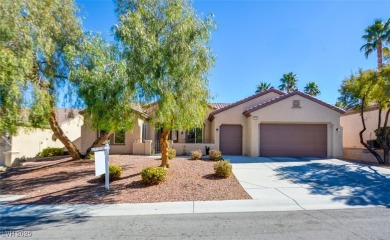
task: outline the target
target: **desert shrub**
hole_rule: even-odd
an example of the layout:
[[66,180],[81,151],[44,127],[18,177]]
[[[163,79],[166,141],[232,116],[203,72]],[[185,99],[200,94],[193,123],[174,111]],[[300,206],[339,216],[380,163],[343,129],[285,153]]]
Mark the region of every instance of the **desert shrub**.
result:
[[168,158],[168,159],[172,159],[176,157],[176,150],[172,148],[168,148],[167,152]]
[[[109,182],[117,180],[121,177],[122,173],[122,168],[120,166],[112,164],[110,164],[109,167]],[[100,177],[101,182],[102,181],[105,181],[105,174],[102,174]]]
[[222,153],[218,150],[210,150],[209,155],[209,159],[212,160],[220,160],[224,159],[222,157]]
[[195,151],[191,151],[191,160],[197,160],[201,159],[202,155],[202,151],[201,150],[197,150]]
[[220,160],[214,164],[214,170],[217,176],[224,178],[225,178],[229,177],[232,173],[232,166],[229,161],[230,160]]
[[60,156],[64,155],[64,149],[62,148],[55,148],[49,147],[44,149],[43,149],[41,153],[40,152],[39,157],[45,157]]
[[87,157],[87,159],[95,160],[95,154],[94,153],[90,153]]
[[162,167],[156,167],[152,166],[146,168],[141,171],[141,175],[142,181],[144,184],[150,185],[154,185],[158,184],[163,181],[164,181],[167,173],[166,169]]

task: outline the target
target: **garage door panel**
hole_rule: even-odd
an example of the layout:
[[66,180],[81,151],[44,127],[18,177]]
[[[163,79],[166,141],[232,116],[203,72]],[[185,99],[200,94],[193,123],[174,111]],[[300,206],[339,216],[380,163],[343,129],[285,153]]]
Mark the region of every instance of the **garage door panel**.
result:
[[240,125],[221,125],[220,130],[220,149],[222,153],[222,154],[235,155],[242,155],[242,126]]
[[260,124],[260,156],[281,156],[304,157],[327,157],[327,124]]

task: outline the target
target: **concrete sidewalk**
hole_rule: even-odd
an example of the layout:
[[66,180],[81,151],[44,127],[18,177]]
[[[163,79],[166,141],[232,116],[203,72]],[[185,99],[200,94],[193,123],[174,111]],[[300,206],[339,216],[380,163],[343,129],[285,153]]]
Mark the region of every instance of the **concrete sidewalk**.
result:
[[[132,204],[73,204],[51,205],[0,205],[0,216],[17,217],[50,216],[60,215],[77,216],[119,216],[142,215],[167,214],[180,214],[203,213],[218,213],[241,212],[281,211],[288,211],[307,210],[303,206],[299,206],[293,201],[286,201],[283,199],[277,202],[276,198],[274,202],[259,200],[237,200],[215,201],[199,201],[177,202],[148,203]],[[313,210],[318,209],[333,209],[360,208],[363,206],[335,205],[309,204],[307,209]]]

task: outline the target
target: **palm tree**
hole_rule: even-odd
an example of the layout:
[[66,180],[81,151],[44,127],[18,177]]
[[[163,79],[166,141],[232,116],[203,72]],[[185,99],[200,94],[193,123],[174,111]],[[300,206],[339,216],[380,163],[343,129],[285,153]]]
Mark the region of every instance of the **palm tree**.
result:
[[294,75],[291,71],[290,73],[284,74],[283,73],[283,77],[279,80],[283,83],[279,86],[279,90],[283,91],[285,90],[288,94],[296,89],[297,89],[297,83],[298,79],[297,78],[295,73]]
[[267,90],[271,88],[273,88],[270,83],[261,82],[261,83],[257,86],[256,93],[259,93]]
[[[365,35],[361,36],[367,43],[363,45],[360,49],[361,50],[365,49],[364,50],[365,56],[367,59],[369,55],[375,50],[377,51],[377,59],[378,71],[381,71],[382,69],[383,64],[382,63],[383,57],[382,57],[384,49],[383,43],[390,40],[390,19],[385,22],[384,22],[380,19],[376,19],[378,20],[375,20],[373,25],[368,26],[365,30]],[[385,50],[388,51],[387,47]]]
[[316,96],[321,93],[320,92],[318,85],[314,82],[309,82],[309,84],[308,82],[304,88],[304,91],[305,93],[315,97]]

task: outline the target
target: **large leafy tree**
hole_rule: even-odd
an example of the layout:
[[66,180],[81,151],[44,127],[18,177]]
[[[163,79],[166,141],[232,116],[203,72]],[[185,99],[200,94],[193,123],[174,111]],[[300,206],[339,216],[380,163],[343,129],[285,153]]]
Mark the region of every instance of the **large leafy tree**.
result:
[[389,41],[390,33],[390,19],[384,22],[380,19],[376,19],[373,24],[369,26],[365,29],[365,34],[361,37],[367,42],[359,49],[364,51],[366,58],[373,52],[376,51],[377,55],[377,61],[378,71],[381,71],[383,64],[383,51],[387,52],[389,51],[385,46],[384,48],[384,43]]
[[316,96],[320,94],[321,93],[318,86],[315,82],[309,82],[309,84],[308,82],[304,88],[304,91],[305,93],[310,95],[312,96]]
[[117,10],[119,17],[119,23],[115,28],[117,38],[122,43],[125,56],[128,62],[127,68],[130,78],[136,82],[136,86],[144,100],[148,102],[156,101],[157,105],[153,112],[154,122],[163,129],[160,139],[162,152],[162,161],[161,166],[168,167],[167,151],[168,147],[168,136],[171,129],[181,129],[185,130],[202,126],[207,106],[207,101],[209,97],[207,73],[213,64],[214,58],[208,45],[214,25],[211,16],[203,19],[198,16],[189,2],[185,0],[148,0],[126,1],[122,0],[117,2]]
[[55,113],[55,109],[58,99],[59,92],[64,91],[63,89],[69,87],[67,61],[63,50],[68,46],[75,45],[82,35],[79,19],[76,17],[77,9],[73,0],[23,0],[19,1],[5,0],[0,3],[0,48],[1,54],[0,67],[1,71],[0,78],[1,85],[0,96],[1,111],[0,130],[7,130],[15,134],[17,127],[18,116],[23,107],[30,108],[30,123],[35,127],[40,127],[49,124],[55,135],[69,151],[73,159],[79,159],[81,155],[76,147],[66,136],[59,125]]
[[297,84],[298,80],[296,74],[292,73],[294,72],[290,72],[286,74],[283,74],[283,76],[280,80],[282,84],[279,86],[279,90],[283,91],[287,91],[285,92],[289,93],[297,89]]
[[30,28],[25,18],[26,13],[24,9],[21,1],[6,1],[1,1],[0,8],[0,82],[0,134],[6,131],[14,135],[17,131],[18,122],[21,113],[23,101],[23,89],[27,84],[26,76],[31,74],[33,67],[33,60],[34,56],[33,49],[33,40],[30,36]]
[[271,88],[272,88],[271,84],[270,83],[262,82],[257,86],[257,88],[255,92],[258,93],[263,92],[270,89]]
[[[390,138],[390,128],[388,126],[390,110],[389,106],[390,96],[390,66],[385,66],[382,72],[378,73],[377,71],[371,70],[364,71],[360,70],[358,74],[352,75],[348,78],[344,80],[339,91],[341,95],[339,98],[340,103],[348,108],[353,109],[360,113],[363,128],[359,133],[360,141],[363,146],[372,153],[380,164],[389,164]],[[366,127],[364,114],[367,107],[375,105],[379,108],[377,127],[375,134],[383,150],[383,156],[382,156],[369,146],[363,139],[363,134],[366,130]],[[382,119],[382,112],[386,110],[385,119]]]
[[86,155],[88,156],[92,147],[98,146],[102,144],[112,135],[117,131],[122,131],[131,130],[134,124],[136,114],[131,106],[134,101],[135,95],[135,85],[128,76],[126,69],[126,62],[123,58],[122,54],[117,45],[108,43],[97,34],[87,33],[77,46],[70,46],[66,52],[68,57],[71,61],[71,65],[70,78],[77,87],[77,94],[82,101],[81,103],[84,109],[84,116],[87,124],[90,124],[92,128],[103,132],[87,150]]

